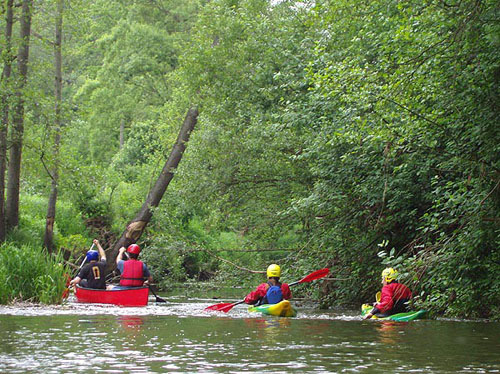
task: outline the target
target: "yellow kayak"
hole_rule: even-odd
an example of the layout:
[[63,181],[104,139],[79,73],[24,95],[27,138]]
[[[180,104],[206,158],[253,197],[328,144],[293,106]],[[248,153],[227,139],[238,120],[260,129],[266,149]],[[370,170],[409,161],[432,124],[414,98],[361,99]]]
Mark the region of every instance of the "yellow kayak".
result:
[[262,314],[269,315],[285,317],[295,317],[297,314],[296,310],[292,306],[289,300],[284,300],[276,304],[265,304],[258,306],[248,308],[249,312],[261,312]]

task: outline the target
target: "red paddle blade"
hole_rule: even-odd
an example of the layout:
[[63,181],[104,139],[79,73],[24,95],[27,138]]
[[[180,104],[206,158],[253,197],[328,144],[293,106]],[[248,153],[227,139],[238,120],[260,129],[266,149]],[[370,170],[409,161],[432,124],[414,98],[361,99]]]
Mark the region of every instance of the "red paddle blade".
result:
[[212,305],[208,307],[205,308],[205,311],[219,311],[223,310],[229,306],[231,306],[234,304],[230,303],[220,303],[218,304]]
[[221,303],[210,306],[206,308],[205,307],[205,311],[221,311],[225,313],[229,312],[234,306],[244,303],[244,300],[234,303]]
[[233,307],[241,303],[242,302],[237,302],[239,303],[221,303],[210,306],[206,308],[205,307],[205,311],[221,311],[225,313],[229,312]]
[[311,282],[311,281],[325,277],[329,272],[329,268],[324,268],[319,270],[318,270],[311,273],[299,281],[297,282],[300,283]]
[[227,313],[237,304],[235,303],[227,305],[222,308],[218,309],[218,311],[223,311],[221,312]]

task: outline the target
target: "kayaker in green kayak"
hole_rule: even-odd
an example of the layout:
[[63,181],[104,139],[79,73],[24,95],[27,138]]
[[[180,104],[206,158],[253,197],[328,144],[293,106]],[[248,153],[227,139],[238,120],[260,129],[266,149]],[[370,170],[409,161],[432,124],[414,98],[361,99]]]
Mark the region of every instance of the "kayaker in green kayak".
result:
[[380,301],[373,304],[373,308],[369,313],[364,316],[364,319],[368,319],[373,316],[384,317],[399,313],[403,313],[408,311],[407,306],[408,301],[412,298],[412,294],[409,288],[402,284],[397,282],[398,272],[392,268],[387,268],[382,271],[382,280],[383,288],[382,286]]
[[281,274],[280,266],[276,264],[272,264],[268,266],[266,273],[267,273],[268,281],[259,285],[256,289],[245,297],[244,302],[251,305],[274,304],[278,303],[283,300],[289,300],[292,296],[288,283],[282,283],[279,281]]

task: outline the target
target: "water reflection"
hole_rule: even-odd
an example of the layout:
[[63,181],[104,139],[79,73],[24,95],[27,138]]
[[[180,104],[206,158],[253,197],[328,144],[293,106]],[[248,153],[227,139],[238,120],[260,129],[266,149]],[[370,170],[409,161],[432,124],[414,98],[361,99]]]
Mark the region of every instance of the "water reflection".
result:
[[377,323],[378,337],[379,342],[385,344],[396,344],[402,340],[405,326],[410,322],[381,321]]
[[272,331],[274,329],[279,329],[286,328],[290,326],[291,322],[289,318],[282,318],[278,317],[274,318],[270,317],[271,318],[245,318],[244,321],[246,325],[250,328],[257,329],[263,329],[268,331]]
[[144,323],[144,319],[142,316],[130,315],[121,315],[123,316],[118,316],[118,320],[123,328],[126,330],[131,330],[138,331]]
[[34,307],[27,312],[11,308],[3,315],[0,307],[0,374],[27,373],[123,373],[128,374],[149,373],[334,373],[351,372],[374,373],[463,373],[500,372],[499,358],[495,353],[500,352],[500,324],[428,321],[418,321],[406,323],[387,321],[362,321],[345,314],[323,313],[316,319],[314,310],[302,311],[299,318],[282,318],[249,314],[246,308],[237,308],[226,314],[210,314],[202,312],[209,302],[193,303],[171,302],[166,305],[151,305],[145,308],[127,308],[83,306],[60,308]]

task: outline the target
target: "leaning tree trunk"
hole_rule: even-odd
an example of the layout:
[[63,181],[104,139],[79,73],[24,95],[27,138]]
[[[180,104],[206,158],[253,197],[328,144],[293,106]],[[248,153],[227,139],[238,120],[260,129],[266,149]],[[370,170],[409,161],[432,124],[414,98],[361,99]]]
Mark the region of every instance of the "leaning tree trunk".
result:
[[32,6],[33,0],[23,0],[22,5],[22,13],[20,21],[20,36],[21,42],[18,54],[18,63],[19,75],[18,84],[16,88],[16,97],[13,115],[11,137],[11,144],[8,171],[7,197],[6,206],[6,224],[8,229],[17,226],[19,222],[19,201],[20,183],[21,161],[23,141],[24,125],[24,90],[27,80],[31,28]]
[[115,261],[119,248],[126,247],[139,239],[150,220],[153,214],[153,209],[158,206],[168,186],[181,159],[190,135],[196,125],[198,114],[197,108],[191,108],[187,113],[175,144],[168,159],[165,164],[160,175],[157,180],[154,186],[149,193],[146,200],[133,220],[128,225],[120,238],[113,247],[109,256],[108,266],[113,269],[115,265]]
[[13,0],[8,0],[6,4],[6,15],[5,19],[6,23],[5,32],[4,69],[3,68],[1,83],[0,104],[2,115],[0,127],[0,242],[4,242],[6,234],[5,213],[5,176],[7,164],[7,135],[9,119],[9,112],[11,85],[10,79],[13,59],[11,46],[13,22]]
[[55,125],[54,134],[53,157],[54,161],[53,168],[51,175],[51,191],[49,196],[44,239],[44,245],[49,251],[53,251],[53,234],[56,212],[56,205],[58,192],[59,170],[59,155],[61,124],[62,83],[62,55],[61,51],[62,45],[63,2],[63,0],[57,0],[57,12],[55,28],[54,60],[55,66]]

